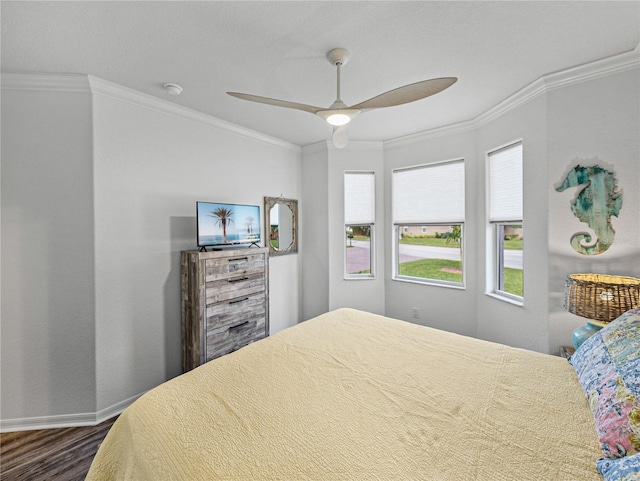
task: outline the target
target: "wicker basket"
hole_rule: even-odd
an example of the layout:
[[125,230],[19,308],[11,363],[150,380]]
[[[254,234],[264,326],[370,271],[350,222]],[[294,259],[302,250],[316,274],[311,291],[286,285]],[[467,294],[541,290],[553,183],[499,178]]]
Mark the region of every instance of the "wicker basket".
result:
[[600,321],[609,322],[615,319],[625,312],[640,305],[640,279],[632,277],[595,274],[572,274],[567,277],[565,287],[565,309],[579,316]]

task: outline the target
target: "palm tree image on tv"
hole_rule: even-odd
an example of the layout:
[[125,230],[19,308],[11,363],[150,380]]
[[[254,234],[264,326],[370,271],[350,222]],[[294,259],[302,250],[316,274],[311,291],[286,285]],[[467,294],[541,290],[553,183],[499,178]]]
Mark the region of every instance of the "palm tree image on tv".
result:
[[233,217],[233,210],[223,207],[219,207],[213,211],[212,210],[209,216],[215,218],[214,225],[221,225],[223,232],[223,243],[227,243],[227,225],[234,222]]
[[247,234],[249,235],[253,233],[253,224],[255,220],[252,216],[248,216],[246,219],[244,224],[247,229]]

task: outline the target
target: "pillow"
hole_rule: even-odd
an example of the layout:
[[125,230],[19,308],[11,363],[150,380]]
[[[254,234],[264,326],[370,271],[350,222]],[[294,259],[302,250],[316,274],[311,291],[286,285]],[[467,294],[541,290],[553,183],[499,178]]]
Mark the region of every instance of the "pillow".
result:
[[597,461],[597,469],[603,476],[605,481],[632,481],[640,479],[640,454],[633,454],[635,455],[628,456],[618,459],[602,458]]
[[577,372],[580,383],[586,394],[589,405],[594,417],[596,429],[605,458],[619,458],[640,452],[640,306],[625,313],[585,341],[569,360]]

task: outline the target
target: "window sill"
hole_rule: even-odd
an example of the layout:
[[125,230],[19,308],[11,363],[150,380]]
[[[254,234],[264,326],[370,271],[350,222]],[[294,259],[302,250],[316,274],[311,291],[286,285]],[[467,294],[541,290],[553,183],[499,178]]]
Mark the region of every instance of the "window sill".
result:
[[505,296],[495,292],[487,292],[486,295],[493,298],[519,307],[523,307],[525,305],[524,304],[523,300],[520,300]]
[[437,287],[452,288],[452,289],[465,290],[465,285],[458,283],[442,283],[430,280],[420,280],[416,278],[404,277],[395,277],[391,279],[394,281],[404,282],[414,284],[425,285]]

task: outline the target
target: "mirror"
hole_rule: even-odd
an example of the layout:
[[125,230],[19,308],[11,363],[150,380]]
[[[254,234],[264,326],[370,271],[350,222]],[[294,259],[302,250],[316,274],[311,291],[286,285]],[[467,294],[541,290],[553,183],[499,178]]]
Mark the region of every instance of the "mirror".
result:
[[298,228],[297,209],[297,200],[290,199],[286,199],[282,197],[265,197],[265,222],[266,242],[269,249],[269,255],[273,256],[297,253],[297,232]]

